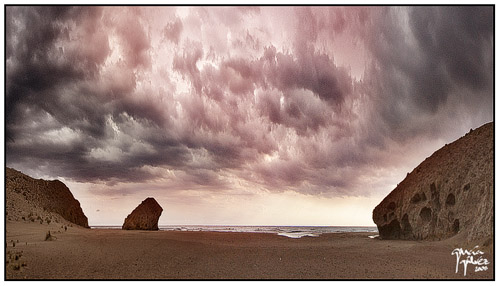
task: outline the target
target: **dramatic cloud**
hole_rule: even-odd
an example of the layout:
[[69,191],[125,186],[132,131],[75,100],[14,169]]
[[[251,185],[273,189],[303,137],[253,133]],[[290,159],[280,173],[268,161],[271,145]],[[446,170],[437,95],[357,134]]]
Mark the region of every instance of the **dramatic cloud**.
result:
[[89,191],[97,195],[133,194],[149,189],[182,196],[193,196],[182,192],[245,194],[292,192],[302,195],[320,195],[325,197],[362,196],[389,192],[405,173],[436,149],[493,118],[493,7],[101,7],[10,7],[6,7],[6,164],[28,173],[51,177],[61,177],[73,182],[98,184]]
[[[452,114],[469,105],[476,105],[485,115],[481,120],[492,120],[493,57],[492,49],[493,41],[493,10],[487,7],[416,7],[408,10],[392,9],[382,12],[381,19],[377,24],[378,27],[369,39],[369,47],[376,61],[374,67],[368,71],[365,80],[377,82],[370,88],[375,88],[381,106],[375,110],[383,119],[394,137],[414,137],[410,134],[421,133],[438,134],[445,130],[444,126],[460,118]],[[472,114],[473,110],[464,112]]]

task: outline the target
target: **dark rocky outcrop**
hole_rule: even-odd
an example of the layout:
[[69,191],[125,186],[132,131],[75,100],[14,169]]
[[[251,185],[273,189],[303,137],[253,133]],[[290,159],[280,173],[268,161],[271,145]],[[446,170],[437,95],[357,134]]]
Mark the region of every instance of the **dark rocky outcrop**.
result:
[[446,145],[424,161],[405,178],[373,211],[373,219],[377,226],[381,238],[388,239],[419,239],[438,240],[453,237],[468,242],[491,243],[494,216],[493,209],[493,165],[494,155],[493,132],[494,127],[493,123],[488,123],[450,144]]
[[163,210],[161,206],[157,202],[154,198],[147,198],[127,216],[121,229],[128,230],[158,230],[158,221],[161,214]]
[[29,218],[34,217],[43,221],[42,216],[49,222],[49,218],[56,214],[66,221],[88,228],[88,220],[84,213],[78,201],[73,196],[71,192],[66,185],[58,180],[54,180],[50,181],[41,179],[34,179],[16,170],[7,167],[5,180],[6,188],[6,211],[8,220],[18,220],[22,219],[29,222]]

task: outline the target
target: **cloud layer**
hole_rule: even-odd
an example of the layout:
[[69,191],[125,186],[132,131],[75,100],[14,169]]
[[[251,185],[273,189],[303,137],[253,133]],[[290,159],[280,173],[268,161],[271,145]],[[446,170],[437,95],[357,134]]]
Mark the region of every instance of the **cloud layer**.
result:
[[244,189],[268,192],[294,191],[298,193],[331,196],[364,196],[394,183],[394,178],[387,179],[396,168],[417,162],[440,144],[456,139],[467,131],[493,119],[493,7],[110,7],[10,7],[6,8],[6,164],[30,172],[82,182],[104,183],[110,186],[120,183],[162,183],[166,190],[205,190],[209,192],[238,192]]

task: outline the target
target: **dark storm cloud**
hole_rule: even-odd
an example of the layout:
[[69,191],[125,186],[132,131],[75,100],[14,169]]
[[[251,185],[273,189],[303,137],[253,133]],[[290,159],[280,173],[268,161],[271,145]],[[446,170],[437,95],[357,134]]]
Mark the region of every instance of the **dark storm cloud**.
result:
[[[103,120],[101,113],[102,106],[92,99],[92,94],[79,93],[79,84],[86,80],[91,80],[96,78],[98,66],[102,63],[110,49],[104,45],[100,45],[101,41],[107,43],[107,37],[99,33],[94,33],[96,28],[92,23],[101,16],[100,8],[83,9],[72,7],[7,7],[6,41],[10,47],[7,52],[6,130],[7,137],[14,141],[16,136],[12,131],[12,126],[16,124],[22,124],[25,119],[22,115],[26,108],[33,108],[41,112],[44,111],[56,117],[63,124],[77,124],[84,119],[88,119],[94,123],[85,130],[97,136],[102,135]],[[96,45],[101,47],[95,51],[86,47],[77,52],[70,47],[63,47],[57,42],[67,40],[70,36],[71,24],[82,25],[88,32],[83,35],[83,39],[89,46]],[[86,128],[81,126],[76,128]]]
[[[149,61],[145,52],[149,45],[138,20],[120,24],[118,32],[124,42],[126,60],[120,69],[113,71],[108,79],[106,74],[99,74],[98,68],[109,54],[107,35],[100,33],[96,26],[103,14],[99,8],[31,7],[7,7],[7,79],[6,110],[6,135],[10,140],[7,144],[7,163],[18,165],[50,165],[49,171],[52,175],[69,177],[78,180],[107,180],[111,178],[126,178],[133,181],[146,179],[152,176],[138,168],[146,164],[158,165],[167,163],[178,167],[185,160],[187,149],[167,136],[141,135],[146,142],[154,145],[154,151],[149,153],[131,152],[130,147],[133,138],[125,138],[118,147],[108,140],[114,136],[109,126],[109,117],[125,128],[132,123],[155,134],[159,132],[155,126],[165,126],[169,122],[162,116],[169,113],[163,109],[159,111],[157,106],[145,99],[137,99],[131,96],[137,86],[133,68],[147,67]],[[128,156],[121,162],[103,162],[91,156],[92,150],[115,147]],[[79,138],[66,142],[40,140],[48,131],[60,129],[66,127]],[[69,40],[71,33],[82,37],[83,47],[63,43]],[[119,17],[117,21],[128,21]],[[113,98],[121,99],[113,102]]]
[[[377,172],[404,160],[400,154],[411,153],[422,138],[448,140],[492,118],[492,9],[487,7],[332,7],[321,9],[305,7],[283,8],[282,14],[266,8],[217,9],[195,8],[186,17],[169,10],[169,17],[154,18],[152,10],[124,7],[100,8],[8,7],[6,15],[6,105],[7,163],[14,167],[41,170],[51,176],[63,176],[77,181],[132,182],[154,180],[172,171],[170,186],[178,189],[200,186],[215,189],[232,188],[226,179],[241,180],[260,189],[273,191],[292,190],[308,194],[353,195],[370,193],[361,183],[380,176]],[[355,80],[348,67],[340,64],[342,57],[366,62],[364,77]],[[349,49],[359,47],[363,55]]]
[[300,135],[312,135],[307,132],[317,132],[319,128],[328,124],[332,110],[325,106],[323,102],[317,98],[315,98],[313,93],[300,90],[288,91],[283,94],[283,107],[281,107],[281,99],[282,93],[275,91],[262,92],[258,94],[258,106],[261,115],[268,117],[271,122],[293,128]]
[[[69,63],[60,63],[49,60],[45,53],[53,48],[54,42],[57,38],[65,35],[59,24],[70,16],[71,8],[61,7],[52,7],[44,10],[48,17],[44,17],[39,13],[42,8],[32,9],[17,7],[6,7],[6,58],[7,62],[6,103],[6,137],[12,140],[13,136],[11,126],[19,119],[19,105],[26,101],[37,101],[44,102],[36,95],[57,84],[76,77],[83,76],[83,72],[77,69]],[[49,99],[47,104],[51,104]]]
[[[419,47],[423,49],[429,61],[444,65],[444,69],[449,73],[451,80],[456,83],[472,89],[483,89],[492,85],[492,59],[484,56],[491,52],[493,37],[492,33],[493,21],[493,9],[489,7],[476,7],[464,8],[452,7],[447,11],[442,11],[438,9],[425,8],[413,9],[410,14],[410,21],[411,27],[419,43]],[[428,77],[436,76],[432,72]],[[445,77],[441,73],[439,78]]]
[[[262,115],[267,115],[272,122],[294,128],[299,134],[304,134],[309,129],[316,130],[327,123],[329,115],[332,111],[325,107],[323,103],[331,104],[335,112],[340,112],[344,99],[351,94],[353,87],[352,79],[344,68],[338,67],[328,55],[317,52],[310,46],[298,54],[277,52],[274,46],[265,47],[263,53],[258,59],[250,60],[239,58],[233,58],[223,61],[219,69],[206,65],[201,72],[195,64],[202,58],[202,47],[197,43],[188,48],[184,48],[183,56],[175,56],[174,61],[174,69],[191,81],[197,94],[207,96],[217,101],[221,107],[228,107],[225,112],[230,113],[235,111],[239,112],[230,114],[232,123],[245,119],[240,110],[236,109],[234,99],[243,96],[253,95],[254,91],[259,88],[266,91],[260,93],[258,107]],[[186,105],[196,124],[202,122],[210,125],[210,117],[202,106],[202,102],[196,96],[191,103]],[[286,98],[283,110],[279,107],[281,94]],[[231,96],[224,97],[225,93]]]
[[296,54],[297,60],[295,60],[293,55],[280,53],[270,55],[273,59],[268,63],[269,67],[267,76],[274,86],[280,89],[285,90],[300,88],[311,90],[322,99],[340,106],[344,98],[349,95],[351,88],[351,81],[350,77],[346,71],[336,66],[328,55],[315,52],[314,48],[309,45],[300,48]]
[[[369,46],[374,55],[378,67],[368,71],[367,88],[375,89],[380,104],[375,111],[380,114],[392,136],[411,138],[410,134],[421,133],[435,134],[441,130],[441,125],[421,126],[422,123],[430,125],[429,120],[416,120],[417,117],[426,117],[431,120],[447,120],[451,115],[440,111],[454,98],[459,99],[451,104],[466,106],[470,104],[486,107],[492,103],[493,69],[492,63],[493,25],[492,7],[410,7],[407,14],[408,20],[402,19],[395,8],[383,11],[368,40]],[[465,91],[467,96],[460,95],[459,90]],[[487,112],[491,118],[492,109]],[[369,81],[376,82],[371,87]]]

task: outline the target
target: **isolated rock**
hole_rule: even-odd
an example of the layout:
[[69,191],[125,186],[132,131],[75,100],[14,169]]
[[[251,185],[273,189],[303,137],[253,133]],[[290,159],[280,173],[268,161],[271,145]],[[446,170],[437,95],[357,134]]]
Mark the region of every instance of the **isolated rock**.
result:
[[493,221],[494,217],[493,208],[493,173],[494,150],[493,133],[494,127],[493,123],[488,123],[450,144],[446,145],[424,161],[407,176],[373,211],[373,220],[376,224],[381,238],[388,239],[418,239],[439,240],[455,236],[459,239],[468,242],[478,242],[488,245],[492,242]]
[[73,196],[71,192],[66,185],[58,180],[54,180],[50,181],[41,179],[34,179],[16,170],[10,168],[6,168],[6,211],[8,220],[20,220],[21,218],[27,221],[36,219],[44,223],[49,223],[53,220],[59,217],[72,223],[88,228],[88,219],[84,214],[79,202]]
[[128,230],[158,230],[158,221],[161,214],[163,210],[161,206],[157,202],[154,198],[147,198],[127,216],[121,229]]

